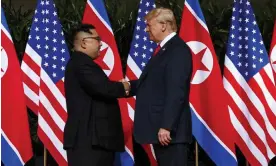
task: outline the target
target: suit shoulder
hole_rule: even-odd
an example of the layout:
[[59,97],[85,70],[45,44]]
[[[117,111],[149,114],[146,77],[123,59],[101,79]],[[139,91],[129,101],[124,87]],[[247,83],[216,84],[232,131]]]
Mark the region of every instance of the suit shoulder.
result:
[[71,58],[73,64],[78,66],[79,65],[93,65],[93,66],[97,64],[93,61],[93,59],[91,58],[87,55],[83,53],[79,52],[74,52]]
[[191,54],[190,48],[189,47],[184,40],[183,40],[179,37],[177,37],[173,44],[173,48],[172,51],[175,52],[179,52],[187,54]]
[[183,39],[178,36],[177,35],[175,42],[176,40],[177,45],[178,45],[183,48],[188,49],[189,49],[188,45],[187,44]]

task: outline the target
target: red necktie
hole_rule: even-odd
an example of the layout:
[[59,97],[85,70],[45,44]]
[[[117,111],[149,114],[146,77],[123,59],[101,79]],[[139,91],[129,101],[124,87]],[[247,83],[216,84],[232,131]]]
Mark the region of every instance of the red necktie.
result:
[[158,53],[161,48],[160,43],[156,48],[153,54],[154,57],[157,53]]

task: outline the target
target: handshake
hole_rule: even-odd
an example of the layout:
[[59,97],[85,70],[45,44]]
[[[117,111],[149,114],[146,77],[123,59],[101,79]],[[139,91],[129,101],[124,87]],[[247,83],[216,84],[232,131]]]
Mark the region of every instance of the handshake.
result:
[[122,79],[118,82],[122,82],[123,85],[125,90],[126,96],[128,96],[130,91],[131,86],[129,82],[124,79]]

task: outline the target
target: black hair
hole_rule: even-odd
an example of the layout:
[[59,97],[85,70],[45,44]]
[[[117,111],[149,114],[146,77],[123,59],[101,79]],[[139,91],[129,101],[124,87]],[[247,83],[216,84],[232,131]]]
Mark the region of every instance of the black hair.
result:
[[87,33],[92,34],[90,30],[95,29],[95,27],[91,24],[82,24],[76,28],[73,32],[73,37],[74,39],[79,32],[83,32]]

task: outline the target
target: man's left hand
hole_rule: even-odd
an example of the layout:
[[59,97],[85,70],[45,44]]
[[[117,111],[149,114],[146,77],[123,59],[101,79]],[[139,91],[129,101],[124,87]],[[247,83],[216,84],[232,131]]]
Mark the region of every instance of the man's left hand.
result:
[[160,128],[158,134],[158,138],[161,145],[163,146],[167,145],[165,146],[169,145],[170,141],[172,140],[170,136],[170,131],[166,130],[167,129]]

